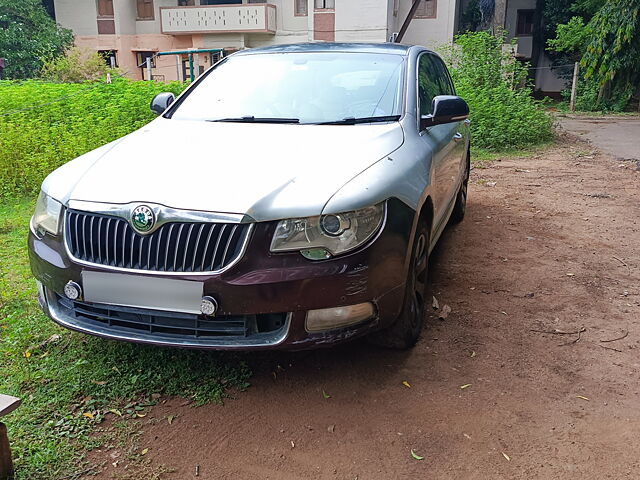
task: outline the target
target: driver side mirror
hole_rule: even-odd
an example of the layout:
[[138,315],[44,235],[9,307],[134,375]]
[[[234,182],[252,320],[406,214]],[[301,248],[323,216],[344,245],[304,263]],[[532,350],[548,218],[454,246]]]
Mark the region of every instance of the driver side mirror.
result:
[[445,95],[440,95],[433,98],[432,109],[433,113],[429,115],[422,115],[420,122],[420,129],[421,131],[429,127],[437,125],[456,122],[464,120],[469,117],[469,108],[467,103],[461,98],[457,96]]
[[173,103],[175,99],[175,95],[170,92],[164,92],[156,95],[152,100],[150,104],[150,109],[159,116]]

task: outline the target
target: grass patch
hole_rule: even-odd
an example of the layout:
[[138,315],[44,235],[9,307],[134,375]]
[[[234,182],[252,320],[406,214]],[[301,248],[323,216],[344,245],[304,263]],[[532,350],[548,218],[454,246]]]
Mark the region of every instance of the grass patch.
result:
[[246,389],[250,375],[249,367],[240,356],[226,354],[148,347],[104,340],[74,333],[58,327],[42,313],[37,305],[35,284],[29,269],[26,240],[28,232],[28,223],[33,207],[33,200],[4,199],[0,206],[0,392],[21,397],[24,403],[18,410],[4,419],[9,429],[18,479],[53,480],[73,474],[81,469],[86,452],[108,441],[92,435],[99,424],[109,416],[120,420],[137,418],[161,395],[178,395],[191,398],[197,403],[222,402],[229,389]]
[[0,81],[0,158],[0,197],[12,197],[32,194],[38,191],[42,180],[52,171],[63,164],[81,155],[130,133],[152,120],[156,116],[149,110],[149,103],[155,94],[164,91],[181,92],[185,85],[177,83],[136,82],[117,78],[112,84],[97,82],[89,84],[59,84],[32,80],[22,82]]
[[492,163],[500,159],[507,157],[521,157],[526,156],[531,157],[539,154],[547,150],[556,144],[555,140],[544,142],[535,146],[531,146],[526,148],[512,148],[496,151],[473,147],[471,149],[471,157],[472,165],[476,168],[486,168]]

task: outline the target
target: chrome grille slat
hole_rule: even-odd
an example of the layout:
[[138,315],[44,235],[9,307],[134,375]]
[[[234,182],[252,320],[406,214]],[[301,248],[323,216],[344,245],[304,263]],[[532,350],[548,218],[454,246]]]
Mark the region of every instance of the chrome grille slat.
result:
[[174,254],[173,265],[171,271],[175,272],[176,270],[177,272],[177,267],[176,263],[177,261],[178,253],[180,242],[180,240],[184,226],[184,224],[180,224],[180,227],[177,235],[176,242],[176,246],[174,250]]
[[201,265],[200,266],[200,270],[202,271],[204,270],[205,262],[207,257],[207,253],[212,235],[216,229],[216,225],[212,225],[209,231],[209,233],[205,242],[204,248]]
[[213,250],[210,269],[213,270],[215,269],[215,261],[222,236],[223,236],[226,229],[227,225],[222,225],[222,226],[218,235],[215,246]]
[[[105,264],[110,265],[109,251],[109,247],[111,242],[105,242]],[[105,231],[105,238],[109,240],[109,231],[111,224],[112,220],[113,219],[109,218],[106,220]]]
[[[83,247],[81,255],[80,259],[81,258],[86,257],[88,252],[87,251],[85,240],[87,239],[86,234],[85,225],[86,219],[87,218],[83,217],[82,222],[83,242]],[[93,258],[93,246],[91,243],[91,252]],[[91,225],[90,229],[93,225],[91,221]]]
[[65,242],[71,257],[84,262],[127,270],[140,271],[179,273],[185,272],[192,273],[217,272],[236,262],[239,258],[246,243],[251,229],[249,224],[234,224],[199,222],[173,222],[162,225],[153,233],[143,236],[137,234],[125,219],[101,214],[69,210],[65,214]]
[[227,257],[228,251],[233,239],[233,237],[237,227],[238,226],[234,225],[228,237],[224,252],[221,258],[221,261],[224,265],[225,259]]
[[167,271],[168,271],[168,258],[171,241],[172,237],[172,233],[175,225],[171,224],[168,235],[165,251],[164,262],[162,265],[162,270]]
[[194,271],[195,264],[198,251],[199,244],[203,229],[204,229],[205,225],[206,224],[201,224],[196,240],[191,266],[191,271]]
[[182,264],[181,271],[187,271],[186,266],[187,255],[189,251],[189,244],[192,233],[193,232],[194,224],[191,224],[188,231],[185,243],[184,252],[182,260]]

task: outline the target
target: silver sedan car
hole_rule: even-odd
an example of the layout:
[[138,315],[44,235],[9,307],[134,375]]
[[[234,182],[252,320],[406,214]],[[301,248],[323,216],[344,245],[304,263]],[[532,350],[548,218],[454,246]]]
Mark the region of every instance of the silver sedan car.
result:
[[241,51],[218,62],[176,99],[171,93],[158,94],[150,103],[158,118],[139,130],[73,160],[49,175],[44,181],[31,224],[29,240],[31,266],[38,283],[40,306],[56,323],[73,330],[112,339],[171,346],[210,349],[299,349],[330,345],[368,334],[377,344],[407,349],[417,342],[423,325],[429,254],[448,223],[461,221],[465,212],[469,166],[468,106],[457,94],[442,58],[423,47],[392,44],[343,44],[321,43],[279,46]]

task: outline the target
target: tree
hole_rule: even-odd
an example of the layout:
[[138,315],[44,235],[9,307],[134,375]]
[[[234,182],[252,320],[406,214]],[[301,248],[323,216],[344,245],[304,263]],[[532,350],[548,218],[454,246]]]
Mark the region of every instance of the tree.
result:
[[[549,50],[567,54],[572,59],[579,60],[583,68],[584,79],[593,86],[587,88],[591,96],[590,100],[591,108],[621,110],[626,106],[640,84],[640,0],[606,0],[587,23],[580,15],[573,17],[565,23],[557,26],[556,38],[548,40]],[[586,9],[598,7],[597,0],[580,0],[579,5]]]
[[596,14],[586,27],[592,38],[587,44],[582,63],[586,70],[586,77],[593,76],[601,85],[614,81],[621,87],[627,89],[637,85],[640,78],[639,72],[640,68],[640,0],[608,0],[605,4]]
[[47,13],[40,0],[0,0],[0,57],[6,58],[6,67],[4,71],[5,78],[29,78],[37,75],[46,59],[50,59],[60,55],[73,43],[73,35],[71,31],[58,26],[55,22]]

